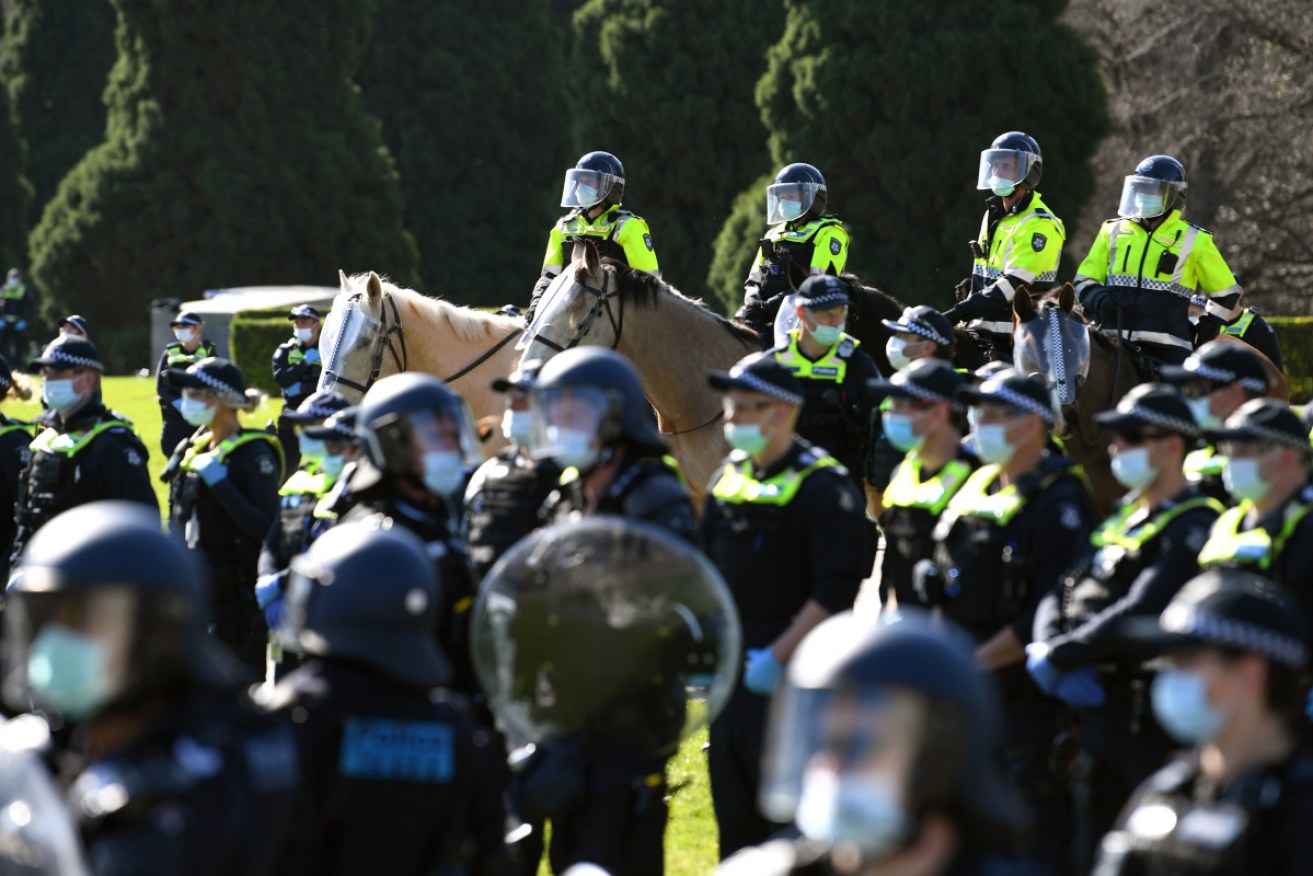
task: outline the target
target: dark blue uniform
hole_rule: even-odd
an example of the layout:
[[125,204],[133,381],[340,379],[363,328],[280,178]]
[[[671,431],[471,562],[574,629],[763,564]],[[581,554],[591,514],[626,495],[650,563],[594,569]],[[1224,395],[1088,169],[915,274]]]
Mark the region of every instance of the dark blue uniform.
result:
[[[305,399],[316,391],[322,367],[318,346],[301,344],[295,337],[280,345],[275,351],[272,358],[272,367],[274,380],[282,390],[285,411],[295,410]],[[277,425],[277,432],[287,466],[287,471],[296,471],[300,465],[300,451],[295,429],[291,422],[281,417]]]

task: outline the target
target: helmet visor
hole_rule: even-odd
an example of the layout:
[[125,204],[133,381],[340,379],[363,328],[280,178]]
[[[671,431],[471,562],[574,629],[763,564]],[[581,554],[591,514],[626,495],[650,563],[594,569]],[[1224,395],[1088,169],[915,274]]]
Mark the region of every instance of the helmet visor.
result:
[[1019,185],[1026,179],[1037,157],[1032,153],[1019,150],[991,148],[981,151],[977,188],[981,190],[992,190],[1003,187]]
[[434,409],[427,409],[414,412],[409,417],[412,450],[420,459],[424,454],[436,452],[459,452],[463,464],[470,465],[478,464],[482,458],[472,420],[463,401],[453,402]]
[[561,207],[586,209],[602,202],[621,179],[612,174],[590,169],[572,168],[566,171],[561,203]]
[[774,183],[767,187],[767,223],[771,225],[793,221],[806,214],[813,206],[816,195],[821,188],[820,184],[805,182]]
[[1121,217],[1133,219],[1147,219],[1159,216],[1166,212],[1175,187],[1172,183],[1157,178],[1133,175],[1125,177],[1118,213]]
[[593,442],[598,442],[603,422],[613,406],[610,394],[604,390],[593,386],[565,386],[530,390],[530,452],[535,459],[554,458],[568,452],[572,436],[587,436]]

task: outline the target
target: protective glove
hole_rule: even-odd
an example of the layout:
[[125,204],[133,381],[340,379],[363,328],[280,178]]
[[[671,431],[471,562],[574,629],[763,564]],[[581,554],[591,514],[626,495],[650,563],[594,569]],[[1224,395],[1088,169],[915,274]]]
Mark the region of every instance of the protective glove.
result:
[[213,486],[228,477],[228,467],[222,463],[216,454],[206,453],[195,457],[192,464],[193,469],[208,486]]
[[258,577],[254,589],[258,607],[262,610],[266,608],[274,601],[282,596],[283,590],[283,579],[284,573],[282,571]]
[[306,363],[315,364],[320,364],[320,355],[318,347],[314,347],[304,353],[305,361]]
[[20,332],[25,330],[27,326],[27,321],[20,318],[15,325],[15,329]]
[[285,598],[280,595],[267,606],[263,610],[267,626],[270,631],[276,630],[280,625],[283,619],[285,611]]
[[1076,708],[1095,708],[1102,705],[1107,698],[1097,673],[1092,667],[1084,666],[1062,675],[1056,687],[1057,698]]
[[768,647],[759,649],[752,649],[747,652],[747,665],[743,678],[745,687],[751,692],[764,696],[772,695],[781,677],[783,668],[781,663],[775,658],[771,649]]
[[1048,658],[1050,647],[1046,643],[1038,642],[1032,642],[1025,647],[1026,656],[1026,668],[1041,690],[1049,696],[1056,696],[1058,687],[1063,678],[1064,673],[1050,663]]
[[299,381],[284,388],[284,394],[289,397],[294,397],[300,395],[302,392],[302,385]]

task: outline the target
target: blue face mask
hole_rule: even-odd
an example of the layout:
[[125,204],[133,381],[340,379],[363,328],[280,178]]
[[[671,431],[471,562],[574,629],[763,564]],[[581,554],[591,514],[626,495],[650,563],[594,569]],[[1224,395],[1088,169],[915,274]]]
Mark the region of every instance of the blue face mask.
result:
[[74,389],[74,379],[47,379],[43,381],[42,390],[42,398],[48,407],[60,413],[66,412],[74,407],[82,400],[82,396]]
[[1165,730],[1182,744],[1195,744],[1211,739],[1220,729],[1224,719],[1223,713],[1207,701],[1206,684],[1203,676],[1178,670],[1163,670],[1156,675],[1151,686],[1151,699],[1154,715]]
[[455,451],[427,451],[423,456],[423,483],[430,492],[443,497],[449,496],[459,489],[464,477],[461,454]]
[[528,444],[531,432],[531,417],[528,411],[506,410],[503,416],[502,431],[505,437],[514,444],[523,446]]
[[600,450],[594,444],[594,435],[589,431],[564,427],[550,426],[547,430],[547,443],[554,449],[553,457],[558,464],[566,468],[575,468],[581,471],[591,470],[598,462]]
[[809,331],[814,341],[823,346],[828,347],[836,344],[839,340],[844,329],[844,325],[835,326],[819,325],[814,329],[810,329]]
[[49,623],[38,635],[29,648],[27,667],[28,682],[37,700],[72,720],[77,720],[92,713],[108,701],[114,690],[106,672],[106,656],[102,646],[96,641],[56,623]]
[[320,439],[312,438],[302,433],[298,440],[301,457],[305,459],[321,459],[326,453],[325,442]]
[[924,444],[927,436],[916,434],[914,417],[909,414],[903,414],[887,411],[882,414],[882,423],[885,436],[893,447],[905,453],[920,449]]
[[726,440],[732,448],[743,451],[751,456],[755,456],[761,453],[769,442],[769,437],[763,434],[760,424],[725,423],[724,428],[724,433]]
[[975,432],[976,442],[976,449],[981,460],[988,464],[1004,465],[1012,458],[1016,449],[1014,445],[1009,442],[1006,436],[1006,424],[980,424]]
[[993,194],[1000,197],[1007,197],[1012,195],[1016,189],[1015,184],[1008,180],[997,176],[990,179],[990,188]]
[[345,459],[343,455],[326,454],[320,458],[320,469],[330,481],[336,481],[343,471],[345,464]]
[[1164,197],[1160,195],[1141,194],[1137,193],[1134,197],[1135,206],[1139,215],[1144,218],[1154,218],[1164,213]]
[[782,220],[786,222],[790,222],[801,216],[803,211],[801,202],[788,199],[782,199],[777,208],[777,213]]

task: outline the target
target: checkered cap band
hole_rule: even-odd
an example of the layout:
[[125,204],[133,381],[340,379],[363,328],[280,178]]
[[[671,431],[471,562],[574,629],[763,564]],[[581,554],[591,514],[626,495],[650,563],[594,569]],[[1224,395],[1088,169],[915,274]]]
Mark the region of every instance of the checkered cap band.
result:
[[734,381],[742,384],[754,391],[792,405],[801,405],[804,401],[803,397],[764,380],[747,370],[736,370],[730,372],[730,376]]
[[811,296],[805,296],[799,295],[798,302],[806,308],[813,309],[819,309],[825,305],[834,304],[845,304],[849,303],[849,297],[845,292],[837,291],[830,291],[819,295]]
[[952,341],[940,334],[927,324],[919,320],[913,313],[912,308],[906,308],[897,324],[906,331],[920,335],[943,346],[949,345]]
[[912,380],[904,380],[894,384],[903,392],[916,398],[934,403],[949,403],[957,407],[960,403],[953,399],[936,393]]
[[1001,400],[1034,414],[1041,416],[1046,422],[1051,423],[1055,421],[1055,414],[1050,404],[1040,402],[1026,395],[1017,392],[1008,387],[997,384],[983,394],[986,401]]
[[1194,421],[1177,418],[1135,403],[1127,410],[1118,412],[1170,430],[1177,433],[1192,437],[1198,436],[1199,432],[1198,426]]
[[1245,388],[1255,392],[1264,392],[1268,389],[1264,381],[1251,377],[1240,377],[1233,371],[1218,368],[1208,365],[1192,357],[1186,359],[1182,366],[1186,370],[1204,379],[1224,384],[1238,382]]
[[1217,615],[1190,605],[1175,604],[1168,607],[1160,617],[1160,625],[1166,632],[1195,637],[1216,643],[1258,653],[1289,666],[1297,668],[1302,667],[1308,658],[1308,648],[1297,639],[1242,621]]
[[69,367],[86,367],[103,373],[103,364],[97,359],[89,357],[76,356],[55,347],[46,351],[41,358],[47,360],[54,360]]
[[222,394],[235,398],[240,399],[244,398],[244,393],[232,386],[207,373],[201,367],[188,372],[207,386]]
[[1298,451],[1308,451],[1310,447],[1309,438],[1303,435],[1296,436],[1282,430],[1273,429],[1261,424],[1246,421],[1239,429],[1252,434],[1252,438],[1235,438],[1222,440],[1268,440],[1289,447]]

